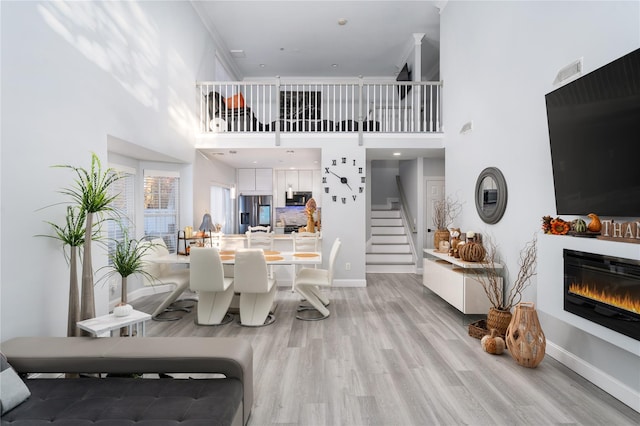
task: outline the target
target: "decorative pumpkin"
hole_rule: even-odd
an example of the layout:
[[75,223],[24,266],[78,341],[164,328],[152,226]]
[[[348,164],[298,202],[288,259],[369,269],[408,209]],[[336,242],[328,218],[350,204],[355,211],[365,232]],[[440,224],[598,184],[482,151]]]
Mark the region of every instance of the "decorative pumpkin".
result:
[[552,219],[551,222],[551,233],[557,235],[563,235],[567,234],[570,229],[570,224],[562,219],[558,217],[559,218]]
[[590,232],[594,232],[596,233],[601,231],[601,222],[599,218],[596,214],[592,213],[588,214],[588,216],[591,220],[587,227],[587,228]]
[[582,219],[575,219],[573,222],[573,229],[575,232],[582,233],[586,232],[587,228],[587,226],[584,220]]
[[503,338],[497,335],[497,329],[492,329],[490,335],[486,335],[482,337],[481,342],[482,349],[486,352],[490,354],[499,355],[503,353],[505,349],[505,342]]
[[486,251],[482,244],[474,242],[468,242],[462,245],[458,244],[458,250],[460,258],[465,261],[474,262],[479,262],[485,259]]

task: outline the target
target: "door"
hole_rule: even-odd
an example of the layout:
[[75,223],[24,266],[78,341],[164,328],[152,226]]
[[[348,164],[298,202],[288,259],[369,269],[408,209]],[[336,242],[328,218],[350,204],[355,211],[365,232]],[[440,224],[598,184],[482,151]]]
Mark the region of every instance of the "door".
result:
[[445,197],[445,182],[444,177],[440,178],[426,178],[425,183],[425,188],[426,192],[424,214],[425,212],[425,223],[424,248],[434,249],[433,240],[433,236],[436,229],[433,224],[433,220],[434,202],[443,200]]

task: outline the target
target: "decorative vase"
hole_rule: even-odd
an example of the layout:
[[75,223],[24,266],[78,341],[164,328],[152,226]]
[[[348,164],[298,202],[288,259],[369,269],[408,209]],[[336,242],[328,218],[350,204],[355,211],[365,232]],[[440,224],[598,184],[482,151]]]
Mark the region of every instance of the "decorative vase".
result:
[[445,241],[449,242],[450,236],[450,231],[446,229],[439,229],[441,230],[436,230],[434,233],[434,248],[435,250],[439,250],[440,245],[440,241]]
[[114,307],[113,314],[118,317],[122,317],[127,316],[133,311],[133,307],[131,305],[127,304],[118,304],[118,305]]
[[510,311],[504,310],[500,310],[492,307],[489,311],[487,318],[487,329],[490,330],[495,329],[500,336],[505,336],[508,327],[512,320],[512,315]]
[[312,213],[308,215],[307,220],[307,224],[306,226],[307,232],[314,233],[315,231],[315,225],[313,217],[313,213]]
[[506,333],[506,342],[509,352],[519,365],[530,368],[534,368],[544,359],[546,344],[546,339],[538,319],[537,312],[533,303],[529,302],[522,302],[516,305],[514,314]]

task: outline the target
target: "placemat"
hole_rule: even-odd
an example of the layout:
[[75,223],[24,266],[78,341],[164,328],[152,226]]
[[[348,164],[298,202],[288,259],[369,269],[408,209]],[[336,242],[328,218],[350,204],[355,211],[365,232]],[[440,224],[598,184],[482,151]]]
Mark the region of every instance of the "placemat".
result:
[[280,254],[280,251],[266,250],[264,250],[264,254],[267,255],[276,255]]
[[235,250],[223,250],[218,253],[221,255],[233,255],[235,254]]
[[316,257],[320,255],[317,253],[294,253],[293,256],[298,257]]
[[233,258],[236,256],[232,255],[221,255],[220,257],[222,261],[229,260],[235,259]]
[[265,259],[268,261],[277,261],[284,260],[284,257],[280,256],[270,255],[265,255]]

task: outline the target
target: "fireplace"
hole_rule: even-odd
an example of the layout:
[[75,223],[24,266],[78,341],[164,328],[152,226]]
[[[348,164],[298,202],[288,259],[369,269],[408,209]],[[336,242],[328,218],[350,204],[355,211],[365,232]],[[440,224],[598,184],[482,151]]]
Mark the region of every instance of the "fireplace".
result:
[[640,341],[640,261],[565,249],[564,250],[564,310],[584,318],[635,339]]

